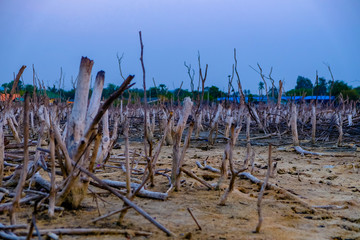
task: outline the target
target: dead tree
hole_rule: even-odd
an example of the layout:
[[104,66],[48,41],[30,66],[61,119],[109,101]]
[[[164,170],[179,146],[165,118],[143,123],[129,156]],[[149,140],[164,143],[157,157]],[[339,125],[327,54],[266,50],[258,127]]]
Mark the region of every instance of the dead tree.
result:
[[[221,169],[221,175],[220,179],[224,178],[223,172],[224,173],[223,167],[225,166],[224,161],[229,161],[231,175],[231,179],[229,185],[227,189],[223,195],[220,200],[220,205],[225,205],[227,198],[234,188],[236,178],[240,172],[246,171],[247,167],[242,168],[238,171],[235,170],[233,160],[233,152],[236,141],[241,130],[241,125],[236,127],[234,126],[231,127],[231,137],[229,140],[224,152],[223,163]],[[220,180],[219,181],[219,185],[221,184],[221,180]]]
[[261,78],[264,83],[265,87],[265,91],[267,99],[268,104],[269,103],[269,99],[268,92],[267,83],[265,79],[265,74],[264,76],[263,71],[260,65],[259,64],[258,62],[257,65],[259,69],[259,71],[257,70],[251,66],[250,67],[259,74]]
[[[180,170],[182,159],[181,160],[184,151],[187,147],[185,142],[182,152],[180,149],[181,139],[183,134],[184,128],[185,130],[187,120],[191,112],[192,107],[193,103],[190,98],[186,97],[184,101],[184,106],[177,125],[175,131],[174,136],[173,155],[172,168],[171,181],[176,190],[180,190]],[[191,132],[190,135],[191,137]]]
[[[194,90],[194,82],[195,70],[191,68],[191,64],[187,65],[185,61],[184,63],[184,66],[187,68],[187,72],[190,79],[190,86],[193,97],[193,99],[195,98],[194,93],[195,95]],[[179,89],[178,96],[179,94],[181,89],[182,83]]]
[[[209,143],[213,145],[217,137],[218,125],[219,118],[223,108],[221,104],[219,104],[216,112],[214,117],[211,122],[210,129],[209,133],[208,138]],[[214,131],[216,131],[215,137],[213,137]]]
[[336,126],[338,130],[339,134],[337,144],[338,147],[340,147],[344,144],[342,143],[343,141],[343,119],[341,111],[337,112],[339,113],[336,113],[335,119],[336,117]]
[[279,82],[279,87],[277,103],[276,108],[276,112],[275,123],[278,124],[279,124],[280,120],[280,116],[281,110],[280,112],[281,104],[282,95],[283,87],[283,83],[280,79]]
[[245,103],[245,99],[244,94],[242,89],[242,85],[241,83],[239,74],[237,68],[237,61],[236,52],[236,48],[234,48],[234,70],[237,77],[238,88],[240,95],[240,105],[244,105]]
[[262,225],[263,219],[262,213],[261,206],[262,199],[270,176],[272,166],[271,149],[271,145],[269,145],[269,149],[268,164],[266,176],[264,181],[261,187],[258,197],[257,205],[258,213],[259,220],[255,231],[257,233],[259,233]]
[[29,104],[30,106],[29,100],[30,102],[28,93],[25,94],[24,111],[24,160],[22,166],[22,173],[19,181],[16,188],[16,194],[14,198],[12,203],[12,207],[10,211],[10,220],[11,224],[16,224],[16,219],[15,214],[18,207],[19,209],[19,203],[22,193],[23,188],[25,184],[27,176],[29,159],[29,151],[28,147],[29,133]]
[[316,105],[313,104],[311,107],[312,107],[312,115],[311,119],[312,127],[312,144],[315,144],[316,138]]
[[291,116],[290,123],[292,134],[293,142],[293,144],[296,148],[296,146],[300,146],[298,137],[297,122],[297,109],[295,103],[292,103],[291,106]]
[[[85,121],[80,123],[76,120],[85,118],[87,109],[83,106],[87,106],[90,72],[93,62],[86,58],[82,58],[78,83],[77,91],[80,93],[75,95],[75,100],[73,110],[70,116],[70,120],[68,126],[68,137],[67,141],[77,146],[68,147],[70,146],[65,147],[55,130],[55,137],[65,157],[70,159],[71,164],[75,163],[80,166],[88,166],[87,161],[83,162],[81,157],[88,146],[95,138],[97,125],[114,100],[118,97],[128,88],[133,76],[129,76],[123,83],[118,90],[109,97],[98,111],[98,112],[89,125],[88,130],[84,133]],[[77,208],[80,204],[86,193],[87,187],[86,183],[81,182],[79,175],[78,168],[71,167],[71,171],[68,178],[66,180],[65,185],[61,192],[57,194],[56,201],[56,205],[59,205],[65,202],[74,208]],[[79,99],[79,103],[84,103],[82,108],[86,110],[85,111],[78,106],[77,99]],[[80,88],[86,88],[87,92],[85,94],[85,90]],[[78,118],[73,117],[78,115]],[[78,142],[74,141],[78,139]],[[69,154],[67,148],[69,148]]]
[[325,64],[327,67],[330,73],[332,81],[331,82],[330,88],[329,91],[329,106],[331,106],[331,99],[333,87],[335,81],[333,75],[333,73],[332,73],[330,65],[326,64]]

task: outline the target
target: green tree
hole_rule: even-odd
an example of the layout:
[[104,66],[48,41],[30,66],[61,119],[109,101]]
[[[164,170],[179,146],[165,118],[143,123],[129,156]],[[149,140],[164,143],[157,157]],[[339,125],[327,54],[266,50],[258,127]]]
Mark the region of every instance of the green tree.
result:
[[333,85],[332,94],[334,96],[338,96],[342,91],[351,90],[352,88],[352,87],[348,85],[348,84],[341,80],[336,80]]
[[313,87],[313,85],[310,79],[300,76],[298,76],[296,84],[295,89],[312,89]]
[[359,93],[354,89],[351,89],[347,90],[342,90],[341,93],[343,95],[344,99],[349,98],[351,100],[359,100]]
[[216,100],[216,99],[221,97],[222,95],[222,93],[219,88],[215,86],[211,86],[209,89],[209,95],[210,101],[212,100]]
[[[5,91],[10,92],[14,83],[14,81],[10,81],[12,82],[2,84],[1,86],[4,88],[4,91],[7,90]],[[16,92],[18,92],[22,90],[23,90],[24,86],[23,82],[21,81],[19,81],[16,88]]]
[[259,95],[262,96],[263,94],[264,86],[264,82],[260,81],[259,84],[259,88],[258,86],[259,91]]
[[168,91],[168,89],[166,85],[164,84],[160,84],[158,88],[159,90],[159,94],[162,95],[166,95],[166,94]]
[[102,97],[106,99],[120,87],[118,86],[117,86],[114,84],[109,83],[106,89],[105,87],[103,90]]
[[314,88],[314,94],[319,95],[317,96],[322,96],[327,95],[328,91],[327,92],[328,86],[328,85],[325,78],[321,77],[320,77],[318,81],[318,83]]

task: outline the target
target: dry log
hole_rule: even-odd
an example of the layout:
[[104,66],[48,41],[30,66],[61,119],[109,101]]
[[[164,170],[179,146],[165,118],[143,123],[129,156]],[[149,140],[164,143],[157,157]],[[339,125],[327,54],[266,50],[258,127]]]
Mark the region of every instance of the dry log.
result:
[[[93,174],[80,166],[78,166],[79,170],[94,180],[103,188],[109,191],[119,198],[127,205],[135,210],[158,228],[164,232],[169,236],[173,236],[175,235],[159,223],[143,210],[127,198],[119,193]],[[73,162],[74,167],[75,166],[75,162]]]
[[[301,205],[315,212],[314,208],[307,203],[296,195],[292,193],[281,187],[274,185],[276,184],[267,183],[266,187],[272,190],[276,191],[285,195],[289,198],[295,201]],[[252,182],[260,186],[262,186],[263,182],[251,174],[247,172],[243,172],[238,175],[239,177],[248,179]]]
[[25,224],[8,225],[4,225],[0,224],[0,230],[6,230],[21,229],[26,229],[27,227],[27,225]]
[[[137,196],[142,197],[150,198],[160,200],[165,200],[168,198],[168,194],[167,193],[155,192],[149,191],[145,189],[142,187],[140,191],[138,192]],[[122,182],[109,180],[104,179],[103,182],[112,187],[121,188],[126,188],[126,182]],[[131,182],[130,187],[133,189],[137,189],[142,184],[132,183]]]
[[[29,195],[31,196],[27,196],[21,199],[20,198],[19,205],[30,202],[31,201],[39,200],[40,199],[44,197],[45,196],[39,195]],[[12,202],[8,202],[8,203],[1,204],[0,207],[0,212],[7,211],[8,211],[13,207],[13,203]]]
[[214,189],[213,188],[213,186],[212,185],[208,183],[204,180],[198,177],[193,173],[192,172],[187,170],[182,167],[180,168],[182,172],[183,172],[190,177],[193,178],[202,184],[210,190]]
[[130,208],[131,207],[124,207],[118,210],[113,211],[101,216],[96,218],[90,221],[93,223],[106,218],[114,215]]
[[[58,229],[43,229],[39,230],[40,234],[43,235],[48,235],[49,233],[53,233],[59,235],[91,235],[110,234],[123,234],[131,236],[149,236],[153,233],[142,231],[126,230],[122,229],[104,228],[60,228]],[[27,231],[18,231],[17,234],[23,236],[27,235]],[[37,235],[36,231],[35,233],[34,231],[33,235]]]
[[201,169],[204,170],[208,170],[212,172],[219,173],[220,173],[220,170],[212,167],[212,166],[206,164],[206,161],[208,160],[204,160],[203,165],[204,163],[204,167],[199,161],[196,161],[196,165]]

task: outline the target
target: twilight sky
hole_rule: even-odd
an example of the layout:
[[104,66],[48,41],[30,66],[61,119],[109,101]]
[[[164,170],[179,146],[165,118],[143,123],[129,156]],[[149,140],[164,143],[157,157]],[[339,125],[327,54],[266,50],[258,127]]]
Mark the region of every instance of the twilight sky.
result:
[[202,66],[209,65],[207,86],[215,85],[222,89],[227,89],[227,77],[231,72],[233,61],[233,49],[237,48],[238,68],[244,89],[249,89],[254,93],[258,92],[259,75],[250,68],[259,62],[267,75],[273,65],[273,78],[277,81],[285,78],[285,91],[294,88],[298,74],[307,77],[314,81],[316,70],[328,80],[330,76],[324,62],[331,66],[335,79],[343,80],[353,86],[360,86],[360,0],[191,0],[134,0],[130,1],[118,0],[0,0],[0,84],[13,80],[13,72],[17,72],[22,65],[28,66],[23,75],[25,84],[32,84],[32,64],[34,64],[39,78],[48,86],[57,85],[62,66],[65,76],[65,89],[71,89],[70,79],[77,76],[81,56],[86,56],[94,60],[93,77],[99,69],[106,72],[105,83],[121,84],[116,55],[124,53],[122,68],[125,76],[129,74],[135,74],[136,87],[142,87],[142,73],[139,59],[140,51],[138,31],[142,31],[144,46],[144,58],[146,71],[147,87],[153,86],[152,78],[159,84],[164,83],[171,89],[177,88],[183,80],[183,88],[191,89],[184,61],[196,68],[196,84],[198,77],[197,51],[200,51]]

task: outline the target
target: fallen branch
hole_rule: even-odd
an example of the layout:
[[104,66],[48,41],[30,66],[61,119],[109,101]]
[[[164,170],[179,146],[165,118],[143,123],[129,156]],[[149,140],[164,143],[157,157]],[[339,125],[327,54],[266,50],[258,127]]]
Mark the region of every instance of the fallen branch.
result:
[[220,173],[220,170],[215,168],[211,166],[206,164],[207,158],[205,161],[204,159],[204,163],[203,161],[204,166],[198,161],[196,161],[196,165],[201,169],[204,170],[208,170],[212,172],[219,173]]
[[[79,170],[87,175],[94,180],[103,188],[109,191],[119,198],[126,204],[130,207],[131,207],[149,221],[153,224],[158,228],[164,232],[169,236],[175,235],[166,228],[159,223],[147,213],[129,199],[122,195],[114,189],[109,186],[109,185],[105,183],[100,179],[96,176],[84,168],[79,166]],[[73,160],[73,165],[75,165],[75,163]]]
[[[60,229],[43,229],[39,230],[40,234],[42,235],[46,235],[49,233],[53,233],[59,235],[87,235],[91,234],[95,235],[104,234],[124,234],[132,236],[149,236],[153,233],[142,231],[126,230],[122,229],[100,228],[62,228]],[[27,235],[27,231],[20,231],[16,233],[21,236]],[[34,232],[33,235],[36,235],[36,232]]]
[[[315,211],[315,209],[307,203],[294,194],[285,189],[275,185],[276,184],[267,183],[266,187],[270,189],[278,192],[285,195],[289,198],[292,199],[300,204],[305,207],[311,210]],[[252,182],[260,186],[262,186],[263,182],[248,172],[243,172],[238,175],[239,177],[248,179]]]
[[[142,189],[138,192],[137,196],[161,200],[166,200],[168,196],[168,194],[167,193],[155,192],[149,191],[143,188],[140,188]],[[104,179],[106,180],[101,180],[105,183],[112,187],[121,188],[126,188],[126,182],[124,182],[108,180]],[[141,185],[136,183],[135,183],[131,183],[130,185],[131,189],[136,189]]]
[[[19,205],[30,202],[31,201],[37,200],[42,198],[45,196],[37,195],[30,195],[32,196],[28,196],[24,198],[20,199],[19,204]],[[11,210],[9,209],[11,208],[13,204],[12,202],[8,202],[8,203],[1,204],[0,207],[0,212]]]
[[194,221],[198,227],[201,232],[202,229],[200,225],[195,217],[192,212],[190,208],[187,208],[187,209]]
[[91,221],[91,223],[93,223],[106,218],[118,213],[128,209],[131,207],[126,206],[128,207],[124,207],[118,210],[113,211],[101,216],[96,218]]
[[181,166],[180,170],[190,177],[193,178],[202,184],[210,190],[214,189],[213,188],[213,186],[204,180],[200,178],[190,171],[187,170],[182,167]]
[[340,157],[353,157],[356,155],[348,154],[338,154],[322,153],[314,152],[305,150],[301,147],[299,146],[295,146],[292,148],[294,148],[296,152],[301,154],[302,156],[307,155],[323,156]]

